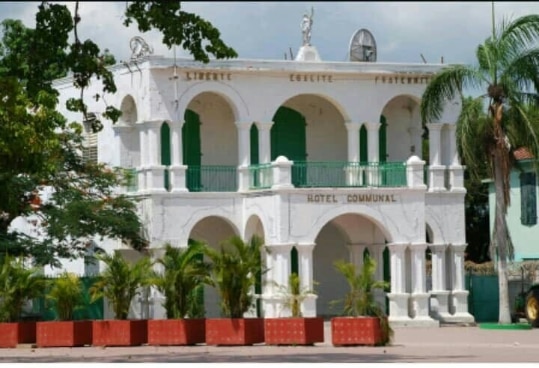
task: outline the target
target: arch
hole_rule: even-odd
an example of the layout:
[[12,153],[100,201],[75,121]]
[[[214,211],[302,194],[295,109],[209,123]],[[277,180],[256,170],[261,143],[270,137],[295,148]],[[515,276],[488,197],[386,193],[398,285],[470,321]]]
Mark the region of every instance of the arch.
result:
[[126,125],[134,125],[138,120],[138,115],[136,102],[132,96],[128,94],[122,99],[120,107],[121,113],[120,122]]
[[253,235],[259,235],[265,242],[266,238],[265,233],[265,229],[260,217],[256,215],[251,215],[248,219],[245,226],[244,233],[244,238],[245,240],[249,240]]
[[[322,99],[330,103],[340,114],[342,118],[345,122],[351,120],[351,118],[344,107],[338,101],[332,97],[326,94],[320,93],[315,93],[310,92],[306,93],[297,93],[295,94],[276,101],[271,101],[267,111],[269,111],[274,115],[280,107],[286,105],[286,103],[295,98],[301,96],[314,96]],[[272,117],[267,117],[265,121],[272,121]]]
[[310,241],[314,242],[320,231],[326,224],[343,215],[359,215],[371,221],[380,231],[388,243],[393,242],[396,238],[385,226],[384,221],[379,213],[366,206],[357,206],[358,210],[356,211],[352,211],[344,206],[340,206],[328,211],[324,212],[311,227],[311,231],[308,233],[306,238]]
[[443,235],[442,227],[432,216],[429,212],[428,207],[425,212],[426,224],[426,229],[430,237],[430,243],[434,244],[438,244],[445,243]]
[[[182,224],[178,222],[178,226],[184,229],[183,237],[180,240],[180,244],[188,244],[188,239],[191,237],[193,229],[200,223],[205,220],[208,219],[220,220],[227,224],[231,228],[234,235],[239,235],[241,234],[236,224],[229,220],[227,216],[231,216],[229,212],[228,214],[217,213],[215,212],[219,211],[214,208],[209,208],[200,210],[193,214],[193,215],[187,222]],[[200,240],[201,238],[194,237],[194,239]]]
[[[225,84],[209,81],[204,81],[206,82],[197,83],[190,86],[179,96],[179,103],[176,110],[177,114],[183,114],[186,110],[190,102],[198,95],[205,92],[215,93],[224,99],[230,106],[234,115],[235,120],[240,122],[249,121],[249,109],[246,103],[239,93],[233,88]],[[181,120],[183,116],[179,115],[177,120]]]

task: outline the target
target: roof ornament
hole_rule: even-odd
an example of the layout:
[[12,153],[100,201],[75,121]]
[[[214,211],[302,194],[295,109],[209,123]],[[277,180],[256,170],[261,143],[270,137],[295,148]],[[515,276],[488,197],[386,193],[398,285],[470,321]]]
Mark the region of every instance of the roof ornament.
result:
[[154,50],[153,49],[143,38],[139,36],[134,36],[130,41],[130,47],[132,52],[131,56],[131,60],[135,60],[143,57],[149,55],[153,54]]

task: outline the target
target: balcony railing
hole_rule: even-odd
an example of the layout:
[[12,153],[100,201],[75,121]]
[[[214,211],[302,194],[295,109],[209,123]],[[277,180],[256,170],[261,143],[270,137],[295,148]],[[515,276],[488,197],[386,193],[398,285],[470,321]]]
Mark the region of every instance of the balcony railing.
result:
[[272,187],[273,181],[273,176],[272,165],[273,164],[269,163],[253,165],[252,164],[249,168],[250,177],[249,186],[250,189],[267,189]]
[[218,165],[214,166],[188,166],[186,174],[186,185],[188,190],[192,192],[234,192],[238,190],[237,182],[238,178],[236,166],[229,166]]
[[300,188],[331,187],[402,187],[407,186],[406,175],[406,164],[403,162],[386,162],[388,163],[376,162],[363,163],[355,162],[294,162],[292,169],[292,183],[295,187]]

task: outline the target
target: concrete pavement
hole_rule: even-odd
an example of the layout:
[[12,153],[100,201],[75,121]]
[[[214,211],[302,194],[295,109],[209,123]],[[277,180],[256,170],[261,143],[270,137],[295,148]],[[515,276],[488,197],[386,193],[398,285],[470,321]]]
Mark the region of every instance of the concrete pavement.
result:
[[246,362],[276,363],[281,362],[319,363],[328,362],[350,363],[369,362],[436,362],[441,363],[464,362],[520,362],[539,363],[539,329],[527,330],[488,330],[477,327],[396,328],[392,346],[380,347],[332,347],[328,323],[326,323],[325,342],[311,346],[270,346],[260,345],[241,347],[189,346],[185,347],[156,347],[152,346],[124,347],[38,348],[23,346],[14,349],[0,349],[0,363],[16,362],[39,363],[68,362],[140,362],[144,363],[157,362],[195,362],[210,363],[227,362],[231,363]]

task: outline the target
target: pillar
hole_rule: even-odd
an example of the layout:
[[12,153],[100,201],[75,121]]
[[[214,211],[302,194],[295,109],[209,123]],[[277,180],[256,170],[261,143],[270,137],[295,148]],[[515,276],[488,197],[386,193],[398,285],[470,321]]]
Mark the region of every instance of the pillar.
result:
[[159,119],[154,121],[146,121],[148,145],[147,158],[147,176],[146,178],[147,190],[154,193],[166,192],[164,185],[164,173],[165,167],[160,164],[160,129],[163,122]]
[[362,170],[359,164],[360,152],[359,131],[361,127],[361,123],[353,122],[346,122],[345,125],[347,129],[348,145],[348,162],[346,175],[347,179],[347,184],[351,186],[359,186],[363,185]]
[[449,291],[447,290],[446,275],[446,256],[447,244],[431,244],[429,247],[431,251],[432,275],[432,289],[430,293],[432,298],[437,303],[432,303],[431,310],[431,316],[436,319],[445,322],[449,320]]
[[249,176],[250,154],[250,130],[252,123],[250,122],[236,122],[236,125],[238,133],[238,190],[241,191],[248,191],[250,184]]
[[316,300],[317,296],[314,292],[313,269],[313,251],[316,244],[312,243],[301,243],[296,246],[298,257],[299,274],[301,286],[301,290],[310,291],[305,297],[302,303],[301,308],[302,315],[305,317],[316,317]]
[[452,314],[451,321],[456,322],[465,322],[470,323],[474,322],[474,318],[468,311],[468,297],[469,291],[465,290],[464,267],[464,255],[466,244],[450,244],[450,250],[452,266],[452,288],[450,296],[450,311]]
[[405,252],[408,244],[404,243],[393,243],[387,245],[389,249],[390,253],[391,283],[391,292],[387,295],[389,299],[389,321],[398,324],[405,324],[410,321],[408,309],[408,305],[410,294],[406,292],[405,286],[406,276],[406,267]]
[[138,124],[137,126],[139,130],[140,158],[140,166],[138,169],[138,185],[139,191],[145,191],[147,188],[147,166],[149,161],[147,157],[148,153],[148,137],[147,132],[146,125],[142,124]]
[[430,295],[426,290],[426,262],[425,255],[427,244],[423,243],[414,243],[410,245],[412,264],[411,276],[412,286],[412,291],[410,299],[410,314],[413,319],[414,324],[420,324],[424,326],[436,326],[440,325],[429,316],[429,301]]
[[258,130],[259,138],[259,163],[271,163],[271,138],[270,133],[273,122],[269,122],[265,123],[257,122],[256,125]]
[[461,166],[457,148],[456,139],[456,124],[446,124],[446,132],[449,136],[449,188],[451,192],[458,192],[465,193],[466,191],[464,185],[464,168]]
[[363,255],[365,250],[367,246],[363,244],[350,244],[348,245],[350,257],[350,262],[353,263],[359,270],[363,265]]
[[186,183],[186,174],[187,166],[183,165],[182,129],[183,127],[184,121],[170,122],[171,136],[171,165],[169,169],[170,170],[171,192],[187,192]]
[[429,130],[429,154],[430,158],[429,177],[429,192],[445,191],[445,166],[441,165],[441,129],[443,125],[439,123],[429,123],[427,126]]
[[287,313],[284,307],[284,298],[282,289],[287,287],[291,268],[290,254],[293,244],[289,243],[283,243],[279,244],[267,244],[266,246],[268,250],[267,255],[269,270],[267,273],[267,283],[272,286],[267,286],[264,294],[262,297],[263,309],[265,318],[269,318],[284,317],[283,313]]
[[379,129],[381,125],[380,123],[374,123],[367,122],[365,125],[367,130],[368,150],[368,162],[379,162]]
[[[378,281],[384,281],[384,276],[383,272],[384,270],[384,266],[383,253],[385,248],[385,244],[375,244],[368,246],[369,253],[372,259],[374,259],[376,263],[375,278]],[[375,289],[374,291],[375,299],[381,306],[385,306],[386,301],[385,300],[386,295],[386,291],[381,289]]]
[[410,135],[410,155],[414,155],[420,158],[421,160],[422,156],[422,130],[420,126],[422,124],[418,123],[419,127],[417,126],[411,126],[407,129]]

